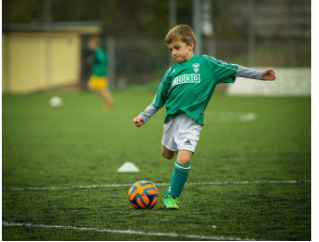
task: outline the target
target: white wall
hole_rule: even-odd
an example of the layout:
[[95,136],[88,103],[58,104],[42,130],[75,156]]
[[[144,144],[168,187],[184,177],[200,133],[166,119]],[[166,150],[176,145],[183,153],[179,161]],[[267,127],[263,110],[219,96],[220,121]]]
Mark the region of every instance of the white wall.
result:
[[[277,77],[276,81],[264,81],[251,79],[241,78],[237,78],[235,84],[229,84],[226,91],[226,94],[231,95],[248,95],[255,96],[253,95],[262,96],[311,96],[311,68],[274,68]],[[262,71],[268,68],[259,67],[254,69]]]

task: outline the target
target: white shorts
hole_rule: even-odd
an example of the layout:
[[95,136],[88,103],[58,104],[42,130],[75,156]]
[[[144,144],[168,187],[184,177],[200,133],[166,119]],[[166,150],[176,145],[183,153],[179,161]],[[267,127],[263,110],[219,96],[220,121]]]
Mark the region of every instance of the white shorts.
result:
[[164,124],[164,128],[162,141],[162,145],[168,149],[176,152],[180,150],[188,150],[195,153],[196,146],[199,139],[199,137],[202,126],[192,119],[185,114],[182,114],[175,117],[175,118]]

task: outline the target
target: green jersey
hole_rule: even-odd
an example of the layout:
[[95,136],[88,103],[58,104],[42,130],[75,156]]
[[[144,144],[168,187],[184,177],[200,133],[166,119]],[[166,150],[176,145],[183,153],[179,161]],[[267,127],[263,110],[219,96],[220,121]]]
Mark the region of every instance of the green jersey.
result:
[[207,106],[217,84],[222,83],[234,83],[238,65],[228,64],[206,55],[202,56],[194,55],[192,58],[182,63],[172,66],[165,74],[158,89],[157,93],[153,101],[153,105],[158,108],[160,108],[166,105],[166,114],[165,123],[169,121],[178,115],[184,113],[201,125],[204,123],[204,112]]
[[107,66],[108,58],[106,54],[103,50],[103,49],[99,47],[94,50],[93,58],[93,62],[92,71],[94,76],[102,77],[107,76]]

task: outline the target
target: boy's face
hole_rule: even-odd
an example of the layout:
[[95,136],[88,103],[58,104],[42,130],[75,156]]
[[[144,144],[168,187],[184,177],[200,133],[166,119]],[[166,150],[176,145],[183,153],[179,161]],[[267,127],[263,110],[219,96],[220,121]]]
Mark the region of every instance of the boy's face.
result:
[[180,63],[181,63],[188,60],[189,59],[194,55],[193,51],[194,47],[194,43],[192,42],[188,45],[185,43],[181,41],[176,41],[167,45],[172,54],[173,59],[177,62]]
[[98,44],[94,41],[92,40],[88,42],[88,46],[89,50],[94,51],[96,49],[97,45]]

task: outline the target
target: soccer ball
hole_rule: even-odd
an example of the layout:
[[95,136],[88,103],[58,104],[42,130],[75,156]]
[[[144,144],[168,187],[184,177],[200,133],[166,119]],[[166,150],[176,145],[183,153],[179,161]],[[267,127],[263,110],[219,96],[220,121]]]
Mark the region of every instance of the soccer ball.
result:
[[153,183],[144,180],[142,181],[136,182],[136,183],[132,185],[128,192],[128,196],[130,204],[136,209],[151,209],[156,205],[158,198],[159,193],[158,190]]
[[56,96],[55,96],[51,98],[50,101],[50,106],[54,108],[56,108],[62,106],[62,99],[60,97]]

